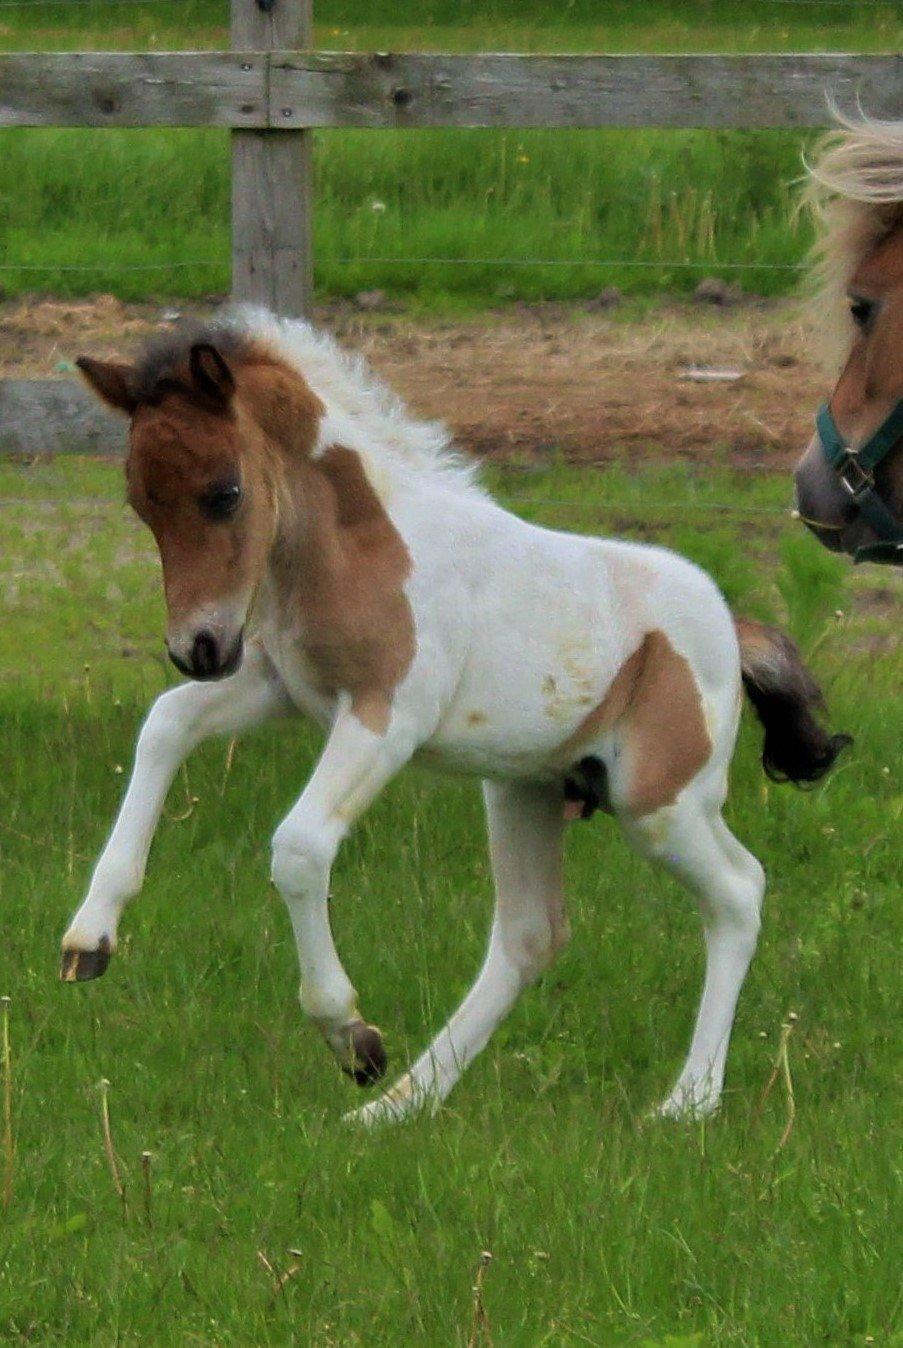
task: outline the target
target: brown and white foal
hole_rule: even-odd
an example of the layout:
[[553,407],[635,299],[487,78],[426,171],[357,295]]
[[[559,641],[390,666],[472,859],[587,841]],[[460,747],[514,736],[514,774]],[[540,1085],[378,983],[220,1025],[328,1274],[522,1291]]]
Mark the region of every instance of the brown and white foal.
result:
[[364,1121],[396,1117],[443,1099],[525,986],[541,974],[568,937],[560,867],[565,817],[608,808],[640,851],[671,869],[701,900],[707,950],[705,986],[689,1056],[663,1111],[708,1111],[718,1104],[735,1005],[756,941],[765,878],[758,863],[729,832],[721,817],[740,710],[741,672],[766,729],[765,764],[775,774],[811,781],[828,769],[843,740],[827,736],[813,716],[819,693],[786,637],[755,625],[736,625],[714,583],[696,567],[667,551],[540,529],[502,510],[477,484],[439,427],[419,423],[361,366],[303,323],[280,322],[260,311],[236,311],[152,350],[136,367],[84,360],[80,368],[100,397],[129,416],[128,499],[154,533],[162,559],[171,658],[190,680],[157,699],[140,734],[132,780],[87,895],[63,940],[62,976],[73,981],[100,975],[114,950],[120,911],[141,887],[151,841],[172,776],[191,749],[210,734],[237,734],[275,714],[308,713],[325,728],[325,747],[311,778],[273,838],[272,875],[291,913],[301,970],[301,1001],[345,1069],[364,1084],[384,1074],[386,1060],[380,1033],[364,1020],[332,940],[327,903],[330,867],[342,838],[390,779],[414,757],[483,779],[497,904],[485,963],[465,1001],[410,1071],[358,1114]]

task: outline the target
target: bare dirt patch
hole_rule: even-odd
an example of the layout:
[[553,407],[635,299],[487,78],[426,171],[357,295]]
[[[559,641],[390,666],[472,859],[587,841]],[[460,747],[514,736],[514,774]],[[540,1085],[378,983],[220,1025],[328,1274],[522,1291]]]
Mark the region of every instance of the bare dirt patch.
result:
[[[810,438],[814,410],[828,382],[812,354],[813,341],[788,303],[721,309],[669,302],[643,314],[630,306],[606,314],[568,305],[524,306],[458,321],[393,314],[361,314],[349,306],[321,309],[315,319],[349,346],[362,351],[420,415],[445,419],[464,446],[483,455],[542,458],[555,452],[573,460],[604,461],[626,457],[679,457],[785,470]],[[126,305],[109,295],[82,301],[35,300],[0,303],[0,377],[76,377],[71,364],[77,354],[112,355],[128,353],[148,333],[172,320],[171,311],[150,305]],[[736,371],[736,380],[696,382],[690,370]]]

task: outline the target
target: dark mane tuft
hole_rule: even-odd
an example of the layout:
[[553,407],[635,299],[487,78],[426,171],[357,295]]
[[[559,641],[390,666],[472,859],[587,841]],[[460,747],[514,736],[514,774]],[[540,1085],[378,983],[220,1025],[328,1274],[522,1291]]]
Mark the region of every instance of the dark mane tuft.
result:
[[241,360],[250,346],[250,337],[236,329],[216,322],[202,322],[198,320],[183,320],[172,329],[152,337],[135,363],[133,391],[138,403],[152,404],[158,399],[161,386],[181,375],[183,380],[186,376],[191,348],[199,343],[212,345],[227,361]]

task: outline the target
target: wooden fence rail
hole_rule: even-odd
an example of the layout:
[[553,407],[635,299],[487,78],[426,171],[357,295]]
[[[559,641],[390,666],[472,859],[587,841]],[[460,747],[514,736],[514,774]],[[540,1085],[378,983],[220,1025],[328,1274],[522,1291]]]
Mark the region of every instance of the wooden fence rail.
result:
[[851,109],[859,98],[874,117],[899,117],[903,108],[903,55],[797,54],[763,55],[519,55],[361,54],[275,50],[238,50],[229,52],[0,54],[0,126],[220,126],[287,133],[326,126],[407,129],[430,127],[521,127],[802,128],[826,125],[829,97]]

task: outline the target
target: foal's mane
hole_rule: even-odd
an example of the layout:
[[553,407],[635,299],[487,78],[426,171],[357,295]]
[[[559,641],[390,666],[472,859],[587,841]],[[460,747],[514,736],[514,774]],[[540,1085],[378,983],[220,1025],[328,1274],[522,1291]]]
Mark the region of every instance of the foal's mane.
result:
[[817,144],[812,160],[807,160],[808,180],[802,202],[814,213],[817,230],[813,271],[816,293],[818,331],[824,335],[834,355],[847,349],[852,330],[846,291],[850,280],[861,260],[903,222],[903,121],[880,121],[863,115],[849,117],[833,109],[838,127]]
[[197,343],[210,344],[233,366],[270,361],[294,370],[326,407],[324,434],[334,431],[345,446],[384,461],[386,467],[429,474],[455,489],[476,490],[476,466],[456,450],[443,423],[418,421],[395,394],[372,371],[363,357],[347,353],[330,337],[301,320],[280,319],[264,309],[243,305],[228,305],[204,323],[185,322],[152,340],[137,363],[134,388],[139,401],[152,401],[161,384],[186,367],[191,347]]
[[250,350],[249,343],[236,331],[227,332],[220,329],[215,320],[205,321],[185,319],[167,331],[155,334],[148,340],[136,361],[130,377],[131,392],[139,403],[153,403],[158,399],[167,382],[187,372],[191,348],[198,343],[214,345],[228,362],[238,364],[246,359]]

